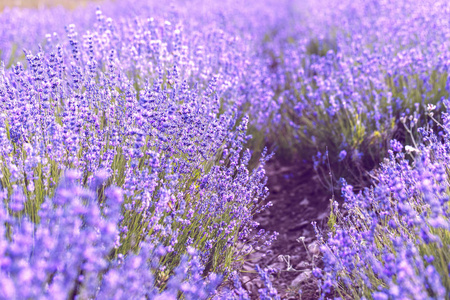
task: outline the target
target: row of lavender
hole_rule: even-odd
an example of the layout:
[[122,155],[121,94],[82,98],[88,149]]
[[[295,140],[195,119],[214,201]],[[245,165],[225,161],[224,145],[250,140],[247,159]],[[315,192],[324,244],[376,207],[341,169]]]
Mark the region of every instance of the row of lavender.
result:
[[311,1],[308,7],[305,3],[303,21],[292,25],[292,30],[279,30],[264,45],[265,51],[272,60],[273,84],[275,88],[278,111],[267,132],[278,140],[279,146],[289,149],[295,148],[301,157],[313,161],[319,171],[328,174],[328,159],[337,178],[342,176],[361,187],[369,180],[366,171],[378,166],[389,149],[389,141],[393,138],[411,145],[413,141],[408,131],[423,126],[434,126],[426,111],[428,104],[437,105],[437,111],[442,111],[442,99],[448,97],[450,90],[448,76],[450,50],[449,43],[450,25],[447,15],[450,8],[446,1],[411,1],[407,0],[393,1],[327,1]]
[[[338,203],[334,202],[330,219],[328,223],[330,230],[325,234],[316,227],[325,266],[323,270],[315,269],[313,274],[319,279],[322,299],[328,294],[333,293],[345,299],[350,298],[354,299],[365,298],[381,300],[388,299],[448,299],[450,295],[450,264],[449,247],[450,243],[449,180],[450,119],[448,113],[444,113],[441,127],[443,134],[439,137],[430,130],[420,129],[423,139],[418,148],[406,147],[406,153],[403,152],[403,146],[396,140],[392,140],[392,150],[388,151],[389,157],[381,166],[377,175],[377,184],[361,193],[355,194],[352,186],[343,181],[342,193],[345,199],[344,210],[340,209]],[[413,152],[413,167],[406,155]],[[446,99],[445,106],[450,108],[450,104]]]
[[[1,209],[0,278],[0,298],[11,299],[43,298],[174,299],[182,295],[187,299],[205,299],[212,296],[230,299],[247,297],[235,275],[251,248],[269,245],[275,236],[262,231],[254,232],[257,225],[252,216],[266,208],[261,205],[267,194],[264,164],[268,157],[264,151],[258,165],[249,171],[250,150],[246,149],[248,118],[240,108],[248,106],[247,112],[264,110],[272,95],[265,75],[267,68],[254,58],[258,55],[256,44],[275,18],[269,6],[254,5],[246,11],[236,12],[234,3],[222,3],[220,7],[209,5],[203,10],[189,8],[205,6],[203,2],[167,6],[148,4],[144,1],[110,2],[103,11],[90,8],[73,12],[58,9],[40,10],[7,10],[0,17],[2,24],[2,68],[0,74],[1,117],[0,144],[2,203]],[[236,282],[231,290],[225,287],[225,279]],[[256,16],[267,16],[264,27]],[[76,25],[63,25],[72,20]]]
[[[322,299],[332,295],[344,299],[450,299],[449,264],[450,227],[449,190],[450,125],[448,96],[450,92],[448,74],[450,47],[449,3],[445,1],[330,1],[314,4],[311,15],[322,24],[310,27],[316,38],[293,43],[281,49],[283,55],[278,54],[281,90],[289,110],[284,126],[299,138],[300,143],[310,142],[320,153],[315,158],[317,169],[324,163],[336,174],[344,174],[355,183],[363,182],[365,174],[372,178],[373,186],[355,194],[353,185],[341,180],[342,195],[345,201],[344,210],[334,201],[327,231],[316,228],[324,265],[322,270],[316,268],[312,272],[318,279]],[[375,172],[366,173],[384,157],[384,161]],[[324,155],[324,146],[328,146],[328,155]],[[303,45],[301,52],[294,48]]]

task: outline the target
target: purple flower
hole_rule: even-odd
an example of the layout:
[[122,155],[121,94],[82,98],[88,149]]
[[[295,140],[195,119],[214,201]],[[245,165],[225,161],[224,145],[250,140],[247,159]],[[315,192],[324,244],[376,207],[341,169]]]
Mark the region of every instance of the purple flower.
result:
[[401,152],[403,148],[403,146],[400,142],[395,139],[394,139],[390,141],[390,144],[393,151],[397,152]]
[[23,210],[26,199],[21,187],[15,186],[12,194],[11,199],[9,203],[9,206],[13,212],[17,212]]
[[339,161],[340,161],[344,160],[347,155],[347,152],[344,150],[342,150],[339,154]]

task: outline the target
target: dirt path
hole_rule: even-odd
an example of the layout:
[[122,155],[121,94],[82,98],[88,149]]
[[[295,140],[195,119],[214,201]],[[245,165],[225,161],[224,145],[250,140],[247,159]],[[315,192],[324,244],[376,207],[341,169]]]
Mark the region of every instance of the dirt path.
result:
[[[314,230],[311,222],[316,221],[321,228],[325,227],[329,211],[329,204],[330,194],[317,179],[313,170],[302,168],[300,164],[283,164],[275,159],[267,164],[268,187],[271,193],[267,200],[273,203],[272,207],[256,216],[256,221],[260,222],[260,227],[266,230],[279,232],[278,238],[271,246],[265,257],[261,258],[264,252],[256,252],[250,256],[251,260],[244,265],[244,270],[253,271],[255,263],[262,267],[275,269],[272,282],[282,299],[299,299],[306,300],[318,298],[317,284],[310,271],[313,265],[311,257],[314,252],[315,242]],[[253,273],[242,273],[241,278],[245,288],[251,293],[252,299],[259,299],[258,289],[262,286],[262,281]],[[284,255],[286,260],[290,260],[291,265],[296,271],[286,271],[287,267],[286,262],[280,259],[279,255]],[[296,240],[300,237],[304,237],[305,244],[310,250],[309,254],[304,245]],[[298,295],[301,288],[302,296]]]

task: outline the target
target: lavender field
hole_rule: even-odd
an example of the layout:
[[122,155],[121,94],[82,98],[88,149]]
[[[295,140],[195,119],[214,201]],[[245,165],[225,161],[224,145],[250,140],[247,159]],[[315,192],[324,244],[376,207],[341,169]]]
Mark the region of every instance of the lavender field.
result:
[[[146,0],[62,1],[65,6],[27,4],[15,7],[16,1],[0,3],[0,299],[304,299],[450,299],[450,2],[443,0],[245,0],[150,1]],[[324,221],[291,217],[289,222],[310,228],[309,236],[288,230],[281,236],[292,235],[295,243],[274,247],[279,233],[260,224],[261,216],[281,223],[280,212],[270,197],[288,191],[287,210],[301,202],[326,216]],[[303,201],[305,180],[327,198],[327,210],[313,197]],[[303,258],[293,264],[289,251],[302,248]],[[271,178],[283,171],[280,184],[272,189]],[[295,274],[293,281],[285,282],[284,273]]]

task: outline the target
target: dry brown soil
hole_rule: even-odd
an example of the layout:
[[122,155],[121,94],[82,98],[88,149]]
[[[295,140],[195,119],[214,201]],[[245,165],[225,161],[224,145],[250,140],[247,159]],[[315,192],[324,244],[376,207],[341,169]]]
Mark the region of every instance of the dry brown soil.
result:
[[[278,238],[269,249],[263,249],[252,254],[249,261],[245,263],[243,272],[241,274],[241,281],[246,289],[250,292],[252,299],[259,299],[258,289],[262,287],[262,282],[256,274],[244,272],[254,270],[255,264],[276,269],[278,271],[272,275],[272,282],[282,299],[296,299],[307,300],[318,299],[319,295],[316,279],[310,273],[315,264],[320,266],[320,258],[312,259],[317,246],[313,227],[310,222],[316,221],[319,227],[325,228],[329,212],[329,201],[331,194],[320,182],[312,169],[295,163],[283,163],[274,159],[266,166],[270,194],[267,200],[272,202],[273,206],[255,217],[260,224],[260,228],[267,230],[280,232]],[[280,260],[280,255],[289,255],[290,262],[294,271],[287,271],[287,263]],[[304,237],[305,246],[296,240],[300,237]],[[298,295],[301,288],[302,296]]]

